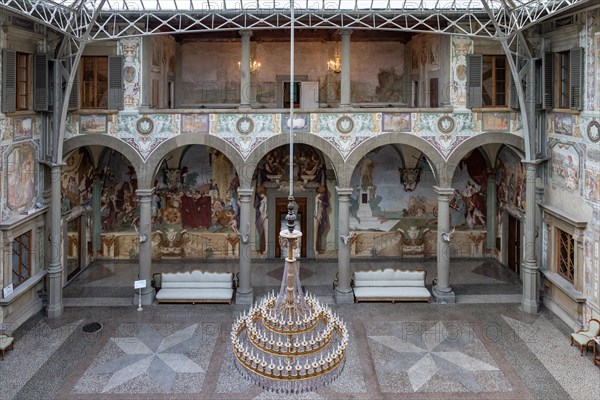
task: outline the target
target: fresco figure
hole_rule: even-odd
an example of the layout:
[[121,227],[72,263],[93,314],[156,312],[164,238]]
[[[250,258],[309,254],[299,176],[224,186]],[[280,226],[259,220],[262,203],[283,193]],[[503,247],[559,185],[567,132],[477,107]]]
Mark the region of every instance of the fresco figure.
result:
[[257,252],[262,255],[266,252],[266,242],[268,223],[268,219],[267,198],[265,186],[257,186],[254,204],[256,211],[255,224],[257,232],[257,237],[258,241],[257,248]]
[[365,187],[373,186],[373,175],[374,165],[373,161],[369,158],[365,157],[359,166],[360,174],[361,178],[360,181],[360,186]]
[[314,214],[316,230],[315,249],[318,254],[324,254],[326,246],[323,246],[323,236],[329,226],[328,213],[328,209],[330,205],[326,185],[321,185],[316,189],[315,204],[315,209]]

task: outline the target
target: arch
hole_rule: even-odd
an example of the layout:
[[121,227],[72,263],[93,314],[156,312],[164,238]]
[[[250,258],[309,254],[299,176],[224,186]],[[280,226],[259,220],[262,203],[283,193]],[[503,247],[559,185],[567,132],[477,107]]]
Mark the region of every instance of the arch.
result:
[[[143,170],[144,162],[140,156],[130,145],[119,139],[108,135],[79,135],[65,140],[63,148],[63,158],[71,152],[81,147],[100,146],[114,150],[122,154],[131,164],[135,170],[137,176],[139,176]],[[97,164],[98,160],[94,160],[94,163]]]
[[167,140],[159,145],[155,151],[150,156],[146,162],[148,170],[146,174],[140,179],[140,187],[149,188],[153,187],[153,181],[158,169],[160,166],[164,157],[174,150],[180,147],[190,145],[204,145],[216,149],[225,155],[233,165],[241,180],[245,163],[243,159],[233,147],[222,139],[208,134],[188,133],[181,134]]
[[446,162],[445,176],[439,177],[450,185],[456,168],[462,159],[470,152],[479,147],[489,144],[504,144],[524,151],[524,138],[510,133],[502,132],[487,132],[472,137],[463,142],[455,148]]
[[[311,134],[298,134],[294,139],[294,144],[306,144],[320,150],[331,162],[339,186],[345,177],[345,163],[339,151],[329,142],[319,136]],[[262,143],[253,150],[248,159],[247,163],[256,167],[260,161],[266,154],[275,149],[282,146],[289,145],[288,135],[284,134],[280,134],[271,137]],[[254,169],[249,174],[247,183],[249,188],[254,170]],[[347,178],[349,183],[350,175]]]
[[358,164],[367,154],[376,149],[385,145],[393,145],[400,144],[410,146],[420,151],[424,155],[430,166],[436,180],[439,182],[439,170],[444,164],[444,159],[435,147],[420,137],[411,134],[403,133],[388,133],[381,134],[365,142],[356,148],[350,155],[347,160],[347,168],[348,172],[347,179],[347,187],[349,187],[352,174]]

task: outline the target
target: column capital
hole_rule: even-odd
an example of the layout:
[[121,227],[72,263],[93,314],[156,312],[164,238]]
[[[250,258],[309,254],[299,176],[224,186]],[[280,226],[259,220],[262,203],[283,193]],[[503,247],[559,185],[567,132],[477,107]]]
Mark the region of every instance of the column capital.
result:
[[450,187],[443,187],[433,186],[434,191],[440,196],[450,196],[454,194],[455,193],[455,189]]
[[339,30],[339,34],[342,36],[350,36],[353,32],[353,30],[351,29],[344,28]]
[[253,31],[248,29],[242,29],[244,30],[240,30],[239,33],[241,37],[251,37],[253,35]]
[[536,166],[543,163],[544,162],[548,161],[548,158],[544,158],[542,159],[538,159],[530,160],[524,159],[520,162],[522,162],[522,164]]
[[338,194],[338,196],[348,196],[348,197],[352,195],[353,189],[351,188],[341,188],[336,186],[336,190]]
[[155,189],[153,188],[149,189],[137,189],[136,191],[136,195],[140,197],[148,197],[152,196],[155,192]]
[[254,189],[250,188],[239,188],[238,187],[237,192],[240,197],[249,197],[253,195]]

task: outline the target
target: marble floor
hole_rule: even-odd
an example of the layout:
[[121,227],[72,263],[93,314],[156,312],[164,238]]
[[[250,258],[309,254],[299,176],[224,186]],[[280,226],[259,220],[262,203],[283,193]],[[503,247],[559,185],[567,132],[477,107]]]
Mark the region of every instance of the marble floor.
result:
[[[336,263],[303,261],[301,278],[304,286],[332,306],[347,323],[350,339],[345,368],[336,381],[318,391],[297,396],[285,396],[264,391],[243,379],[233,365],[229,334],[233,320],[246,307],[239,305],[182,304],[145,306],[141,312],[132,303],[133,280],[137,278],[137,265],[124,263],[96,262],[65,288],[65,313],[60,319],[50,320],[39,314],[14,331],[16,345],[0,363],[0,399],[374,399],[594,399],[600,391],[600,368],[593,365],[591,353],[580,357],[578,349],[569,346],[569,328],[545,308],[536,316],[519,311],[521,286],[517,276],[492,260],[452,261],[450,278],[457,297],[457,304],[413,303],[366,303],[343,305],[333,304],[332,281],[336,272]],[[278,288],[282,270],[281,262],[253,263],[252,282],[256,296]],[[189,270],[200,266],[192,263],[153,263],[154,271]],[[373,269],[399,265],[389,261],[367,260],[353,263],[356,269]],[[423,268],[428,270],[428,285],[434,275],[435,262],[403,263],[402,268]],[[229,262],[202,263],[201,270],[236,270],[236,264]],[[93,321],[102,324],[99,331],[87,334],[82,328]]]

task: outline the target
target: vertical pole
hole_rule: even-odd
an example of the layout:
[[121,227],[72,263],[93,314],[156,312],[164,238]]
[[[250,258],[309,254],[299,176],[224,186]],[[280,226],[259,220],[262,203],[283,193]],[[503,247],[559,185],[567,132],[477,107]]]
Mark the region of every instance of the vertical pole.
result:
[[250,108],[251,91],[250,62],[250,38],[252,35],[252,31],[248,30],[241,30],[240,34],[242,38],[242,43],[240,67],[240,108]]
[[154,189],[139,189],[135,192],[138,195],[140,211],[140,220],[139,233],[140,237],[139,250],[139,280],[146,280],[147,284],[145,288],[141,289],[139,294],[134,294],[134,304],[138,303],[140,296],[142,304],[149,305],[154,301],[154,290],[149,283],[152,281],[152,247],[151,234],[152,230],[151,215],[151,201],[154,193]]
[[531,162],[524,162],[525,166],[526,197],[525,216],[525,230],[524,261],[522,266],[523,272],[523,291],[522,308],[525,312],[534,314],[539,312],[538,293],[537,295],[538,283],[538,270],[535,247],[535,225],[536,205],[535,201],[536,197],[536,164]]
[[251,246],[249,238],[250,234],[250,216],[251,198],[253,191],[252,189],[238,189],[238,194],[240,202],[240,224],[239,228],[241,236],[239,244],[239,265],[238,286],[236,294],[236,304],[253,304],[253,289],[251,285]]
[[351,71],[350,48],[350,37],[353,31],[349,29],[345,29],[341,31],[342,42],[341,57],[341,82],[340,107],[350,107],[351,103]]
[[338,228],[339,232],[338,243],[338,282],[335,291],[335,295],[336,303],[354,303],[353,291],[350,285],[352,272],[350,266],[350,250],[349,227],[349,202],[352,192],[352,188],[342,188],[336,187],[338,195],[338,205],[339,213]]
[[455,295],[449,284],[450,253],[450,241],[453,239],[446,236],[450,233],[450,222],[449,203],[450,199],[454,194],[454,189],[450,188],[442,188],[434,186],[434,189],[438,195],[438,213],[437,256],[437,283],[433,288],[433,294],[437,302],[442,303],[455,303]]
[[61,171],[61,164],[53,164],[51,168],[51,199],[50,218],[51,222],[50,227],[50,244],[49,251],[50,261],[48,269],[48,295],[47,314],[48,318],[57,318],[61,316],[63,311],[63,292],[62,288],[63,278],[63,267],[61,257],[62,253],[61,248]]
[[486,201],[487,205],[486,215],[487,213],[486,224],[486,235],[487,249],[494,249],[496,245],[495,241],[496,239],[497,218],[496,189],[496,182],[495,171],[491,170],[488,174],[487,187],[487,197]]

